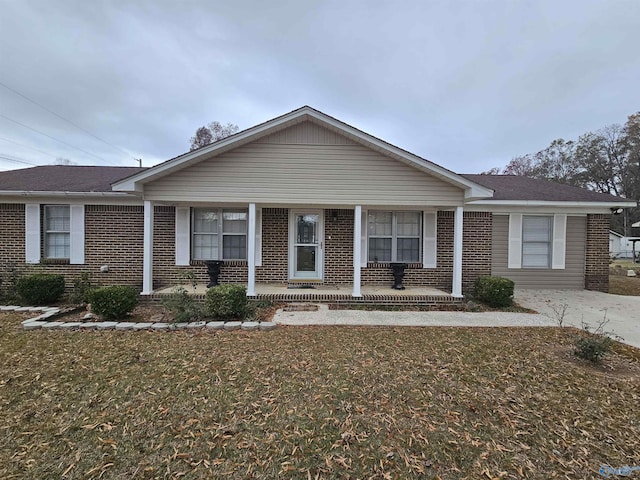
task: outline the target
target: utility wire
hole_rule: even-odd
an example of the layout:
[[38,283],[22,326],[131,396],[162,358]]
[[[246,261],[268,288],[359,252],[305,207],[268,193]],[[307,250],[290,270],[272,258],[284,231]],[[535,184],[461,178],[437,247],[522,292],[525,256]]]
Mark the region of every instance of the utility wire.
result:
[[0,81],[0,85],[9,90],[15,94],[36,105],[53,115],[65,121],[74,126],[85,133],[98,140],[118,150],[128,156],[132,155],[128,152],[127,152],[121,148],[99,137],[87,130],[70,120],[62,116],[41,104],[21,93],[1,82]]
[[19,163],[34,166],[38,166],[37,164],[23,160],[9,157],[8,154],[0,154],[0,159],[2,159]]
[[0,117],[4,118],[25,128],[29,129],[46,137],[54,140],[84,153],[100,160],[106,162],[104,159],[92,153],[51,136],[22,123],[15,120],[0,113]]
[[11,140],[3,137],[0,137],[0,141],[1,140],[8,142],[24,147],[32,149],[41,153],[55,158],[59,158],[59,156],[52,154],[34,147]]

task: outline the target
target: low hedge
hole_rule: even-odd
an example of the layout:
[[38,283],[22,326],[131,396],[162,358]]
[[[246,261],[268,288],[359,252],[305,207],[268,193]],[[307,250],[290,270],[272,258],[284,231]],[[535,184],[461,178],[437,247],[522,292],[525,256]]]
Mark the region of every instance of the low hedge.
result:
[[219,319],[240,319],[244,318],[247,312],[248,303],[246,295],[246,287],[239,285],[225,284],[210,288],[207,292],[205,299],[205,304],[206,314],[211,317]]
[[474,287],[474,298],[479,301],[489,306],[501,308],[513,305],[514,283],[512,280],[503,277],[493,276],[485,276],[476,279]]
[[115,286],[109,286],[95,289],[90,292],[89,297],[92,312],[96,313],[106,319],[119,319],[124,317],[134,309],[138,302],[138,293],[133,287],[127,286],[117,285]]
[[19,278],[16,285],[17,291],[22,301],[26,304],[36,306],[45,306],[50,305],[58,301],[64,293],[65,287],[64,276],[56,274],[35,274]]

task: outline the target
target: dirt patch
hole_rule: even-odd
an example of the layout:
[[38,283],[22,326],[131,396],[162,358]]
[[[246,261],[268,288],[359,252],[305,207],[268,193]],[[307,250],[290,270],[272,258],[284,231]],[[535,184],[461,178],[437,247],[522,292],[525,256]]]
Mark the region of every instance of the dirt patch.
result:
[[319,307],[318,305],[310,304],[305,304],[301,305],[295,304],[289,304],[284,307],[282,311],[289,312],[314,311],[318,311]]

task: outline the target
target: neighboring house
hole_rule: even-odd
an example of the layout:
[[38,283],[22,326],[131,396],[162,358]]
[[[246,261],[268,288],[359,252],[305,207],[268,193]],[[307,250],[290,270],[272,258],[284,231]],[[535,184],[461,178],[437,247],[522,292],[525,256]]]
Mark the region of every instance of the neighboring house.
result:
[[[611,258],[622,259],[632,259],[637,257],[640,252],[640,237],[628,237],[611,230],[609,232],[609,252]],[[633,224],[632,227],[636,225],[637,224]]]
[[193,271],[200,282],[207,280],[203,260],[224,259],[220,281],[247,284],[247,295],[254,297],[265,283],[289,286],[335,286],[352,298],[361,298],[365,286],[393,284],[390,262],[407,263],[405,285],[415,294],[421,286],[441,289],[458,298],[469,291],[478,275],[500,275],[513,279],[519,288],[583,288],[608,291],[608,237],[611,209],[635,206],[634,202],[573,187],[516,176],[460,175],[383,141],[312,108],[304,107],[151,168],[46,166],[0,173],[0,218],[4,229],[0,244],[0,268],[15,267],[22,271],[63,272],[68,282],[87,270],[102,284],[123,283],[137,286],[144,295],[163,287],[184,283],[184,272]]
[[618,258],[623,250],[623,240],[624,236],[612,230],[609,230],[609,254],[611,258]]

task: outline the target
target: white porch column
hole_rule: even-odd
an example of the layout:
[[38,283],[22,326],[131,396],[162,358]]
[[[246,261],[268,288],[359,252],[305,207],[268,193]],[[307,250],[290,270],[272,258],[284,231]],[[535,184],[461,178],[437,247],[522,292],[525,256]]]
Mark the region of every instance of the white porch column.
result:
[[148,295],[153,293],[153,236],[154,214],[154,206],[151,201],[145,200],[144,203],[144,224],[143,247],[143,284],[142,295]]
[[452,292],[452,296],[458,298],[462,298],[462,260],[463,238],[463,206],[459,206],[455,208],[454,225],[454,237],[453,260],[453,271]]
[[247,297],[252,297],[256,295],[255,286],[255,271],[256,263],[255,259],[256,241],[256,207],[255,203],[250,203],[248,213],[248,243],[247,254],[248,272]]
[[362,297],[361,290],[361,257],[362,253],[361,249],[362,241],[361,237],[362,231],[362,205],[356,205],[354,209],[354,227],[353,250],[353,288],[352,297]]

